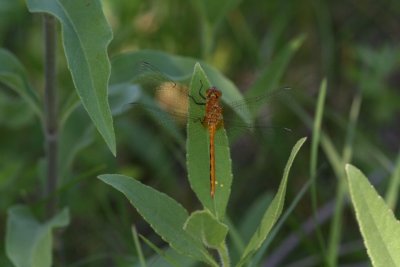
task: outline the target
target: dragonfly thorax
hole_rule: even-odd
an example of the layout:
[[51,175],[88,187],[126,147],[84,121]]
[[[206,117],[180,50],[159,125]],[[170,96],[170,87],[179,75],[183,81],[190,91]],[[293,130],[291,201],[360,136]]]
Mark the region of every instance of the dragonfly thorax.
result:
[[217,128],[221,126],[223,120],[222,111],[223,113],[222,107],[220,103],[220,98],[222,95],[221,91],[220,91],[215,87],[210,87],[206,92],[206,98],[205,115],[203,121],[203,125],[206,127],[213,127]]

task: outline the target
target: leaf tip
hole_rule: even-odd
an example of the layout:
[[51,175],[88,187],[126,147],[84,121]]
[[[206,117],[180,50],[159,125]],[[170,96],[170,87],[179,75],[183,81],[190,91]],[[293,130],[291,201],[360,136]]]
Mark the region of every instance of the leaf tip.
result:
[[107,145],[114,157],[116,157],[117,152],[116,149],[116,142],[115,137],[114,130],[112,127],[111,132],[111,136],[110,134],[109,138],[104,138],[107,144]]
[[102,175],[98,175],[97,178],[102,181],[106,183],[107,183],[107,182],[109,175],[107,174],[100,174]]
[[345,165],[345,169],[348,176],[350,172],[358,170],[356,167],[348,163],[346,164]]

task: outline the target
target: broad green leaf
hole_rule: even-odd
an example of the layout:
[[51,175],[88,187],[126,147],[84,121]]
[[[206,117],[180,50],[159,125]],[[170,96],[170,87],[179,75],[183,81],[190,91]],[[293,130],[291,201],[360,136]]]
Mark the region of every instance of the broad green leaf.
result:
[[40,101],[38,96],[34,90],[31,87],[28,81],[25,69],[15,56],[6,50],[0,48],[0,87],[2,83],[16,92],[27,102],[38,117],[41,118],[42,114]]
[[[124,85],[127,90],[134,90],[131,83],[140,83],[139,79],[143,72],[141,65],[144,62],[150,63],[154,67],[156,71],[175,82],[185,82],[190,80],[195,65],[198,60],[193,58],[177,56],[153,50],[142,50],[137,52],[124,53],[117,56],[112,59],[112,72],[110,80],[111,89],[116,88],[121,92],[125,91],[119,87]],[[223,91],[222,101],[228,105],[244,99],[237,87],[218,70],[204,62],[200,61],[202,67],[209,79],[211,85],[215,86]],[[253,117],[244,109],[233,109],[245,122],[251,122]],[[125,103],[118,102],[119,108],[126,108],[126,104],[136,101],[137,95],[133,95],[127,98]],[[144,92],[158,89],[156,87],[152,88],[144,88]],[[114,106],[113,110],[119,109]]]
[[147,186],[132,178],[126,176],[113,174],[105,174],[98,176],[102,181],[112,186],[116,189],[124,194],[141,215],[159,235],[175,249],[183,254],[188,255],[198,260],[203,261],[215,267],[216,263],[201,243],[192,237],[182,229],[188,217],[187,211],[178,203],[167,195]]
[[346,164],[346,169],[351,199],[355,210],[356,216],[363,239],[373,266],[378,267],[390,267],[400,266],[400,223],[395,217],[392,210],[388,207],[384,201],[360,170],[350,164]]
[[42,223],[37,220],[27,207],[20,205],[9,208],[8,212],[6,236],[6,251],[7,255],[13,264],[17,267],[48,267],[52,266],[52,232],[53,228],[66,227],[69,223],[69,214],[68,209],[64,209],[50,220],[48,222]]
[[77,0],[27,0],[28,8],[30,12],[48,13],[57,18],[61,24],[64,48],[68,64],[76,90],[86,110],[110,149],[115,156],[116,152],[115,137],[113,126],[113,122],[107,96],[107,89],[110,72],[110,65],[107,54],[107,47],[112,38],[112,32],[104,16],[99,0],[89,0],[85,1]]
[[208,247],[218,249],[225,240],[226,236],[228,232],[228,227],[224,224],[220,222],[207,210],[201,211],[196,211],[191,214],[187,220],[184,226],[184,230]]
[[[230,151],[225,130],[222,126],[216,131],[215,140],[216,182],[217,181],[214,199],[210,196],[210,143],[208,131],[199,120],[195,120],[189,119],[187,127],[187,164],[189,181],[192,188],[205,208],[209,209],[219,220],[223,220],[230,194],[232,179]],[[199,64],[196,63],[189,93],[193,96],[198,96],[200,88],[207,88],[211,87],[209,80]],[[189,113],[191,118],[203,117],[205,113],[204,105],[199,105],[189,100]]]
[[284,170],[283,178],[280,184],[278,191],[265,213],[262,219],[260,224],[246,247],[237,266],[241,266],[246,263],[249,259],[259,248],[265,240],[270,231],[278,219],[282,211],[284,203],[284,199],[286,191],[286,187],[290,169],[295,158],[299,150],[306,140],[306,138],[302,138],[297,142],[293,148],[287,163]]

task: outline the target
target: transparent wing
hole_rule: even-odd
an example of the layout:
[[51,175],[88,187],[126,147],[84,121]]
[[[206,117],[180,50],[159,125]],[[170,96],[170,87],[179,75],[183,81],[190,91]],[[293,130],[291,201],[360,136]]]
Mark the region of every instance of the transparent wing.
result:
[[[194,117],[190,117],[187,112],[189,101],[193,101],[200,110],[204,109],[204,96],[200,93],[208,88],[200,87],[198,96],[192,96],[188,94],[188,85],[180,81],[174,81],[150,63],[144,61],[137,64],[134,81],[139,84],[148,95],[154,99],[153,104],[148,100],[141,100],[131,104],[131,108],[139,108],[147,111],[152,117],[156,121],[160,124],[165,126],[173,122],[183,124],[189,119],[200,123],[204,118],[200,116]],[[260,95],[246,98],[239,101],[224,101],[224,126],[227,130],[228,134],[232,136],[245,132],[251,133],[257,131],[265,133],[277,131],[287,132],[291,131],[287,127],[273,125],[271,122],[271,114],[268,110],[264,110],[269,104],[278,99],[290,96],[290,88],[282,88]],[[257,120],[245,122],[236,114],[240,114],[245,110],[249,111]],[[199,112],[201,115],[205,112]]]

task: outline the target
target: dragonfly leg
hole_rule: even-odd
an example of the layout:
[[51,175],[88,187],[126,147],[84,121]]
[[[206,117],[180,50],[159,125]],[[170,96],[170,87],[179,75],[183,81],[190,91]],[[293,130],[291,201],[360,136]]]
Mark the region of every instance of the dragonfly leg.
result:
[[202,99],[205,100],[206,100],[206,97],[203,91],[202,91],[204,87],[203,84],[202,80],[200,80],[201,86],[199,90],[199,94]]
[[196,98],[189,94],[190,95],[188,95],[191,100],[197,105],[205,105],[206,103],[205,102],[201,102],[197,100],[196,99]]

